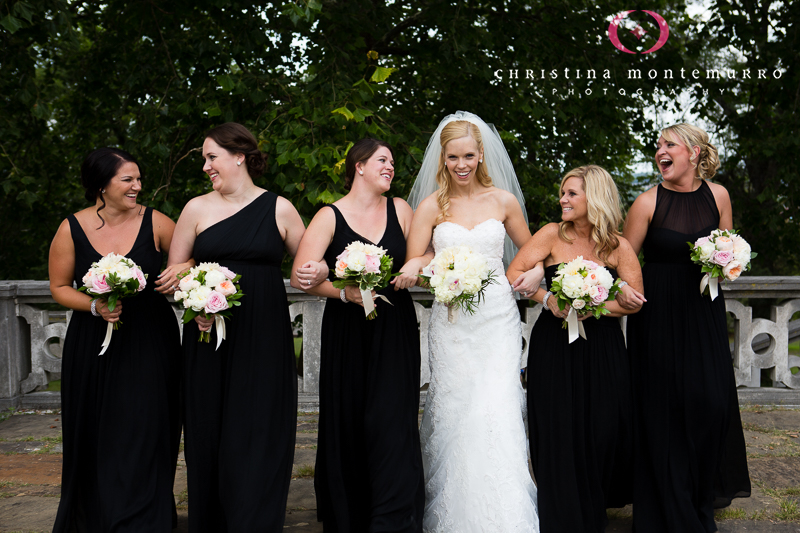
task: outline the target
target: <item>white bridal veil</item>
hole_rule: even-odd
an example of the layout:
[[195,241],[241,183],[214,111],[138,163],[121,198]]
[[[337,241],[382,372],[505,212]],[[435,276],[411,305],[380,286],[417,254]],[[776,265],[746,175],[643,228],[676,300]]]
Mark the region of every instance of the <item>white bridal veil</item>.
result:
[[[450,122],[462,120],[470,122],[478,126],[483,141],[484,159],[488,174],[492,179],[494,186],[512,193],[517,199],[520,204],[527,225],[528,221],[523,194],[510,159],[501,139],[494,126],[485,122],[475,114],[463,111],[457,111],[456,113],[446,116],[440,123],[431,137],[427,146],[419,173],[407,201],[415,211],[424,199],[438,190],[436,175],[438,171],[441,150],[440,137],[443,127]],[[506,269],[518,250],[509,237],[505,236],[504,263]]]

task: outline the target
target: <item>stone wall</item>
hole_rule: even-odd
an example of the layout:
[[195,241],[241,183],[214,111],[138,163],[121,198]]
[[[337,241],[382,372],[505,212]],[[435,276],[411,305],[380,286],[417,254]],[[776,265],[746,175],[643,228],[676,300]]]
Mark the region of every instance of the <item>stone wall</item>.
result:
[[[800,336],[800,320],[792,321],[792,315],[800,310],[800,277],[746,277],[722,285],[728,311],[736,319],[732,355],[741,402],[800,406],[800,374],[791,374],[791,367],[800,367],[800,357],[788,355],[789,339]],[[47,281],[7,281],[0,283],[0,407],[53,408],[60,406],[60,394],[56,392],[40,392],[50,381],[60,379],[61,349],[71,311],[43,309],[54,308]],[[298,369],[298,387],[301,410],[313,410],[318,404],[320,353],[320,330],[325,301],[290,287],[287,280],[286,284],[292,320],[302,317],[303,352]],[[433,297],[429,293],[417,289],[412,292],[420,328],[421,351],[423,355],[420,386],[424,389],[430,378],[427,357],[427,333],[429,309],[420,303]],[[542,308],[538,305],[524,308],[523,322],[523,349],[520,355],[520,369],[526,365],[528,343],[532,328]],[[752,309],[739,300],[755,298],[776,298],[785,299],[780,305],[772,306],[770,319],[752,318]],[[762,369],[767,369],[776,386],[767,389],[760,387]],[[181,313],[176,308],[176,321]]]

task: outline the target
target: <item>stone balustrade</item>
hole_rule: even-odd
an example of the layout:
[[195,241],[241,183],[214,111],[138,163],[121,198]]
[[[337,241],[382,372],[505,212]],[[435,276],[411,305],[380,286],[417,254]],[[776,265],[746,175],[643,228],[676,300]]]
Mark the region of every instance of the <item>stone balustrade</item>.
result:
[[[800,357],[789,355],[789,342],[800,335],[800,320],[792,321],[792,316],[800,310],[800,277],[743,277],[735,282],[722,284],[728,312],[734,317],[735,326],[732,356],[741,402],[800,406],[800,373],[792,374],[791,367],[800,367]],[[60,406],[60,392],[41,392],[51,380],[60,379],[61,360],[60,355],[71,311],[59,310],[52,299],[47,281],[0,281],[0,407],[53,408]],[[298,386],[300,409],[313,410],[318,404],[320,357],[320,333],[324,300],[290,287],[286,281],[292,321],[302,316],[303,349],[298,368]],[[427,356],[427,334],[429,309],[420,302],[433,299],[429,293],[417,289],[412,292],[420,328],[420,339],[422,358],[420,386],[425,389],[430,377]],[[523,308],[523,349],[520,355],[520,369],[526,366],[527,348],[532,328],[541,310],[541,305]],[[782,303],[771,307],[770,319],[752,317],[752,308],[745,305],[739,299],[782,298]],[[775,387],[761,387],[762,369],[767,369]],[[176,319],[181,314],[176,308]]]

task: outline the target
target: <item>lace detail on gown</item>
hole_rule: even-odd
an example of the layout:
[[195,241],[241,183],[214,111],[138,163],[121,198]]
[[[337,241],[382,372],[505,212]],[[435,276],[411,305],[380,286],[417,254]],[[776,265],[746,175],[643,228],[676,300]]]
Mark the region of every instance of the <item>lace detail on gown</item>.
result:
[[445,222],[436,227],[433,237],[434,250],[464,244],[485,255],[497,278],[497,283],[487,286],[485,298],[473,316],[460,312],[455,324],[447,320],[447,307],[435,302],[431,314],[429,334],[431,381],[420,431],[425,475],[426,503],[423,528],[425,532],[539,532],[536,502],[536,490],[528,470],[527,445],[524,423],[525,400],[519,377],[521,348],[521,325],[512,290],[505,277],[502,263],[505,228],[499,220],[489,219],[469,230],[455,223]]

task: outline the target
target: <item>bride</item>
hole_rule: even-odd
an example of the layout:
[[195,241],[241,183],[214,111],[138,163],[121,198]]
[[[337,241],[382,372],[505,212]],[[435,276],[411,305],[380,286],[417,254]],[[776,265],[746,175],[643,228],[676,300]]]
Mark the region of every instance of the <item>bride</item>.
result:
[[[448,321],[447,307],[435,302],[430,316],[429,339],[431,379],[421,429],[426,498],[423,526],[424,532],[539,532],[536,490],[528,470],[523,391],[520,383],[521,325],[513,291],[504,275],[504,250],[508,261],[531,236],[522,206],[523,198],[513,168],[497,132],[473,113],[461,112],[445,117],[432,137],[408,202],[416,209],[407,243],[407,260],[394,284],[398,289],[415,285],[420,269],[431,261],[430,244],[435,252],[451,246],[468,245],[486,257],[497,281],[488,287],[473,316],[459,311],[455,324]],[[544,274],[539,266],[515,282],[514,291],[533,294]]]

